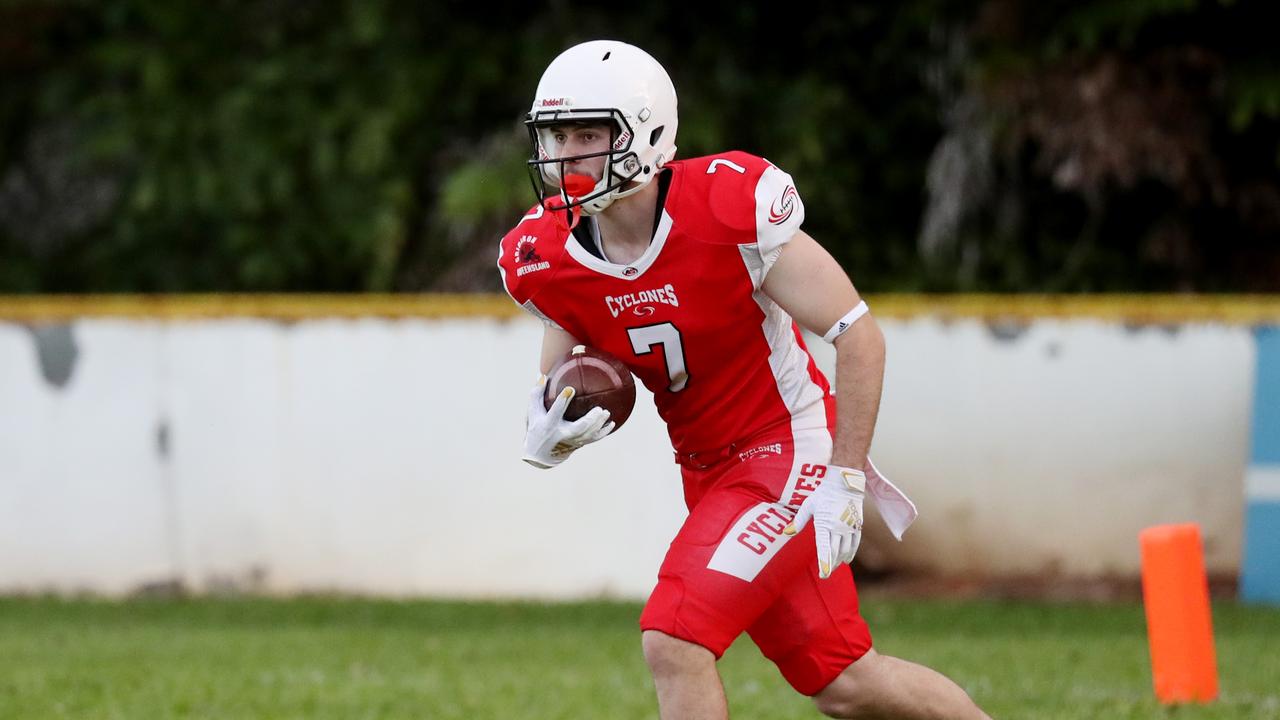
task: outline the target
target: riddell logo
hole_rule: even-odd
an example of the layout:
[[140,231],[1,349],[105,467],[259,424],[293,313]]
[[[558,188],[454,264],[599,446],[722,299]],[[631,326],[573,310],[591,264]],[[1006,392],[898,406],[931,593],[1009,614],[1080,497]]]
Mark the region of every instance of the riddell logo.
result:
[[667,284],[662,288],[640,291],[617,296],[608,296],[604,298],[611,315],[616,318],[624,311],[630,309],[636,316],[645,316],[653,314],[654,310],[652,304],[657,303],[679,307],[679,302],[672,284]]
[[562,107],[570,105],[573,101],[569,98],[565,97],[558,97],[556,98],[545,98],[540,101],[540,107]]
[[769,222],[776,225],[780,225],[790,218],[798,201],[798,196],[793,186],[789,185],[784,190],[782,194],[771,206],[769,218]]

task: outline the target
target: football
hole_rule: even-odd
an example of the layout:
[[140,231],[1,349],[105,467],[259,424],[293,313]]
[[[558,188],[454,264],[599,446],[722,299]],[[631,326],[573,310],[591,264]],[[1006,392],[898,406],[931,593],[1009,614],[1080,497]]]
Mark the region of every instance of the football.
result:
[[555,364],[548,375],[544,404],[548,409],[562,390],[566,387],[574,387],[575,393],[566,410],[564,418],[571,421],[579,419],[594,407],[601,407],[609,411],[611,421],[616,424],[615,431],[622,426],[629,417],[634,407],[636,392],[633,376],[622,362],[608,353],[581,345],[577,345]]

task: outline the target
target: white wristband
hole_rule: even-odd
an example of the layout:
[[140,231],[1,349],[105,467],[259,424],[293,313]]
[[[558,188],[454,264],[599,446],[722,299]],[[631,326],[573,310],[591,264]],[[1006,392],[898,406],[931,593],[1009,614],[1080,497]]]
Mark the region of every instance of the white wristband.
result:
[[850,328],[856,321],[869,312],[868,307],[864,301],[862,301],[834,324],[823,337],[824,342],[832,343],[842,334]]

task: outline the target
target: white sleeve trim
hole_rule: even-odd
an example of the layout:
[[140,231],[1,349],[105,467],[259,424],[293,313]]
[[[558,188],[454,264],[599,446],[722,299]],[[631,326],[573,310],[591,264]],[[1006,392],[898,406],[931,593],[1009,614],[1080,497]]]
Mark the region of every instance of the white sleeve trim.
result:
[[834,324],[823,337],[823,340],[828,343],[833,343],[836,339],[850,328],[856,321],[869,312],[869,309],[865,301],[862,301]]
[[805,216],[805,209],[791,176],[774,166],[768,166],[761,175],[755,188],[756,234],[755,250],[760,258],[757,285],[757,289],[780,254],[784,245],[791,239],[800,228]]
[[534,304],[531,299],[520,305],[525,310],[539,319],[548,326],[560,330],[564,330],[561,326],[544,313]]

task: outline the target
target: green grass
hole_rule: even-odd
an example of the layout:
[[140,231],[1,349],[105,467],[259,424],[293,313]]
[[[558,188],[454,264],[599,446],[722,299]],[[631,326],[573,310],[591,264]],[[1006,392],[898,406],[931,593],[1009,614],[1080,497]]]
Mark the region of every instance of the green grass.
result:
[[[265,600],[66,601],[46,599],[0,599],[0,718],[332,718],[531,719],[656,718],[656,708],[639,649],[638,605],[606,602],[559,605],[376,601],[337,599]],[[1024,603],[912,601],[872,597],[864,607],[881,651],[926,663],[952,676],[997,718],[1178,718],[1280,718],[1280,611],[1219,604],[1214,610],[1222,694],[1214,705],[1165,709],[1153,702],[1142,612],[1138,605],[1044,605]],[[819,718],[808,700],[793,693],[748,641],[731,647],[721,664],[734,718]]]

